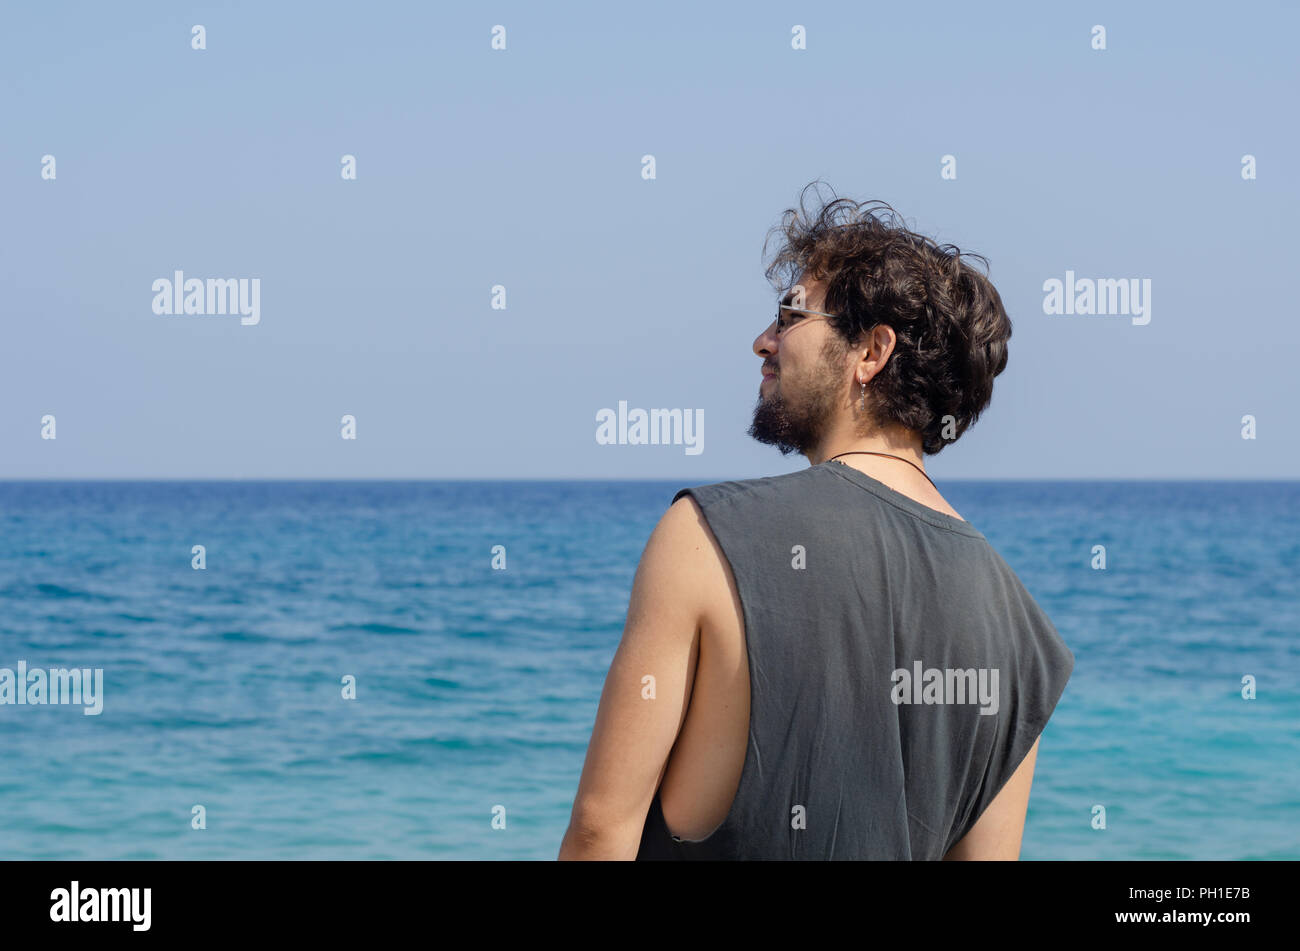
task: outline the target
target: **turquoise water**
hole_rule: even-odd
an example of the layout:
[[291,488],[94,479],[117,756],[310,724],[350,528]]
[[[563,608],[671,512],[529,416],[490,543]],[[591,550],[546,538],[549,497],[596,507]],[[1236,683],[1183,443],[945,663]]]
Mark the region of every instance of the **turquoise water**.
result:
[[[99,667],[104,670],[104,713],[86,717],[78,707],[0,705],[0,858],[554,858],[564,831],[607,666],[621,633],[633,573],[649,532],[682,482],[362,483],[0,483],[0,668]],[[1052,618],[1076,656],[1076,671],[1042,741],[1022,852],[1024,858],[1300,858],[1300,483],[945,483],[944,494],[997,547]],[[1107,546],[1107,570],[1089,568],[1094,544]],[[1258,699],[1241,699],[1241,677],[1256,677]],[[492,570],[492,546],[506,546],[506,571]],[[206,547],[206,570],[191,569],[193,545]],[[1093,805],[1106,806],[1107,829],[1092,829]],[[356,700],[341,698],[343,676],[356,677]],[[206,809],[206,829],[190,828],[195,804]],[[505,806],[505,829],[491,827],[497,805]]]

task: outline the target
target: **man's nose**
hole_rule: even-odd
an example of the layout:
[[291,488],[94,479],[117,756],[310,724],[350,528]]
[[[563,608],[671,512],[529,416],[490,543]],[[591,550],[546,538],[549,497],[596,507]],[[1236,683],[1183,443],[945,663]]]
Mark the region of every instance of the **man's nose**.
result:
[[775,320],[773,320],[763,332],[753,341],[753,352],[760,357],[766,357],[775,354],[778,346],[778,339],[775,334]]

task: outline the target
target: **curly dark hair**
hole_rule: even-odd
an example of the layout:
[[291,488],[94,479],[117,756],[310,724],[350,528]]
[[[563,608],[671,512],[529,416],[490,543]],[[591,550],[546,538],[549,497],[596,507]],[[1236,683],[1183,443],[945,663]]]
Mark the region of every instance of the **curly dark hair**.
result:
[[895,348],[885,366],[869,383],[869,419],[875,426],[897,424],[921,434],[924,454],[936,454],[971,427],[991,400],[994,378],[1006,368],[1012,327],[1000,297],[989,278],[966,262],[973,257],[988,267],[988,259],[930,239],[907,229],[894,209],[882,201],[860,202],[833,196],[812,216],[804,209],[804,195],[820,181],[804,187],[798,208],[787,209],[764,243],[764,256],[774,233],[785,242],[765,273],[781,294],[789,291],[801,277],[825,284],[824,311],[838,316],[831,323],[846,352],[877,325],[891,326],[896,336]]

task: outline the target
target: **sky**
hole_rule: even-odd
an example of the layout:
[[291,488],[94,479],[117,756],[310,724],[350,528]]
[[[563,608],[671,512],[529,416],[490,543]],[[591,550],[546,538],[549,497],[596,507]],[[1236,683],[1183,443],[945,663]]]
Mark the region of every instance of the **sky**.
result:
[[[775,475],[808,465],[746,435],[761,379],[752,341],[770,321],[776,294],[764,276],[763,240],[807,183],[820,179],[840,196],[888,201],[914,230],[984,256],[1013,324],[1009,363],[981,420],[926,465],[935,479],[1298,479],[1298,326],[1291,227],[1299,212],[1297,5],[1269,1],[1241,8],[1189,3],[653,4],[222,3],[6,4],[0,18],[0,479],[386,479],[659,478],[696,482]],[[155,280],[257,279],[258,318],[155,313]],[[1045,281],[1127,279],[1150,289],[1148,317],[1045,313]],[[703,421],[696,446],[600,444],[598,415],[625,407],[677,409]]]

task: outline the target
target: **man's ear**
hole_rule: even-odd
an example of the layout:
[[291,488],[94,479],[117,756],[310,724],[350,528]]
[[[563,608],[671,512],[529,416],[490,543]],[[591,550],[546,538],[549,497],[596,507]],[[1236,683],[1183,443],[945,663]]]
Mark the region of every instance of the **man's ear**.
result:
[[868,354],[878,363],[874,373],[879,373],[894,351],[896,344],[896,336],[892,328],[882,323],[874,326],[864,337],[860,348],[857,352],[861,359],[867,359]]
[[886,324],[879,324],[875,330],[882,342],[882,348],[892,354],[896,346],[897,337],[893,328]]

